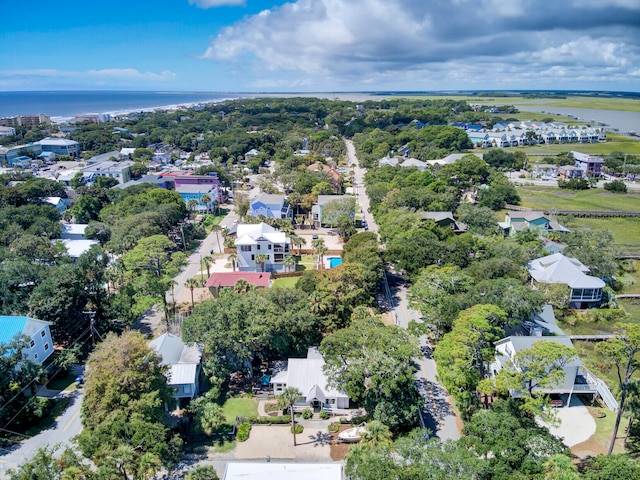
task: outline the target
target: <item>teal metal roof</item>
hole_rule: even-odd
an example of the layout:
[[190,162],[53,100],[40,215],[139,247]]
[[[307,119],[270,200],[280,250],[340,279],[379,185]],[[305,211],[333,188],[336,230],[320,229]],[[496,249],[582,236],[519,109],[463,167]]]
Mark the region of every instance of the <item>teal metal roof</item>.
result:
[[7,344],[17,335],[23,334],[28,318],[27,316],[0,316],[0,343]]

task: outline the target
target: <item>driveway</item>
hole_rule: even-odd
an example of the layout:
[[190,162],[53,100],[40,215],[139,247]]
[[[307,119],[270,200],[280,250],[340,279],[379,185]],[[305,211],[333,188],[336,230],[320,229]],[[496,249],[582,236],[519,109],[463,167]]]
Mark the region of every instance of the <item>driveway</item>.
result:
[[579,444],[588,440],[596,431],[596,423],[586,407],[582,403],[578,398],[574,396],[569,407],[556,408],[557,417],[560,422],[558,426],[552,426],[544,422],[538,418],[536,420],[538,424],[548,427],[551,434],[563,440],[565,444],[569,447]]

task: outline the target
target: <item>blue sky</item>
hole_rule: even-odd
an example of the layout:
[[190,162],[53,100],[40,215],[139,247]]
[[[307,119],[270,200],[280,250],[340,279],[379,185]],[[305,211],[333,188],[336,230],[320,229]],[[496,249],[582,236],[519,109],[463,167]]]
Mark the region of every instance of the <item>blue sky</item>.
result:
[[320,92],[343,91],[505,89],[558,89],[640,91],[640,0],[416,0],[160,0],[69,0],[57,2],[49,0],[2,0],[3,27],[0,36],[0,91],[27,90],[72,90],[76,89],[259,92]]

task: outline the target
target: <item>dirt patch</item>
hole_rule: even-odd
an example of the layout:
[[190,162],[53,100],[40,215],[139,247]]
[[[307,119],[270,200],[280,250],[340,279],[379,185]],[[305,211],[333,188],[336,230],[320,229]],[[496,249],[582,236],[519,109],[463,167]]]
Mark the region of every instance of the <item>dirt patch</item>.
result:
[[352,444],[337,442],[339,433],[352,427],[352,425],[345,425],[340,427],[338,432],[331,433],[330,456],[333,461],[340,461],[344,460],[345,456],[349,451]]
[[603,455],[607,453],[607,449],[603,446],[592,436],[591,438],[586,441],[576,445],[570,448],[571,453],[582,460],[583,460],[589,457],[594,457],[598,455]]

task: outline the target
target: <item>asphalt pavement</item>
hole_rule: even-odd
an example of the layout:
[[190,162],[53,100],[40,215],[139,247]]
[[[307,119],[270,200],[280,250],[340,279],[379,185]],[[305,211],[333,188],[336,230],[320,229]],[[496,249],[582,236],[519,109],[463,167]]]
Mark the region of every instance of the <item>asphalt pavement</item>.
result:
[[[416,383],[419,391],[424,400],[421,412],[423,425],[443,441],[451,439],[455,440],[460,438],[457,419],[448,394],[445,389],[436,379],[437,371],[431,348],[426,335],[419,338],[422,355],[415,359],[416,367]],[[400,275],[387,273],[388,284],[391,297],[390,304],[396,324],[400,327],[406,329],[411,321],[421,321],[421,313],[408,307],[407,284]],[[355,148],[352,141],[345,140],[348,164],[354,165],[354,188],[356,192],[358,204],[362,209],[370,231],[378,233],[378,227],[369,209],[370,205],[364,186],[364,176],[366,169],[361,168],[357,163]]]
[[6,475],[7,470],[17,468],[20,464],[34,456],[38,449],[47,445],[52,446],[59,443],[63,448],[67,446],[72,446],[71,439],[81,432],[82,428],[80,414],[80,410],[82,402],[82,390],[76,390],[72,392],[61,392],[58,396],[71,398],[70,404],[60,416],[59,416],[51,427],[32,437],[26,439],[20,443],[5,449],[0,449],[0,479],[8,478]]

